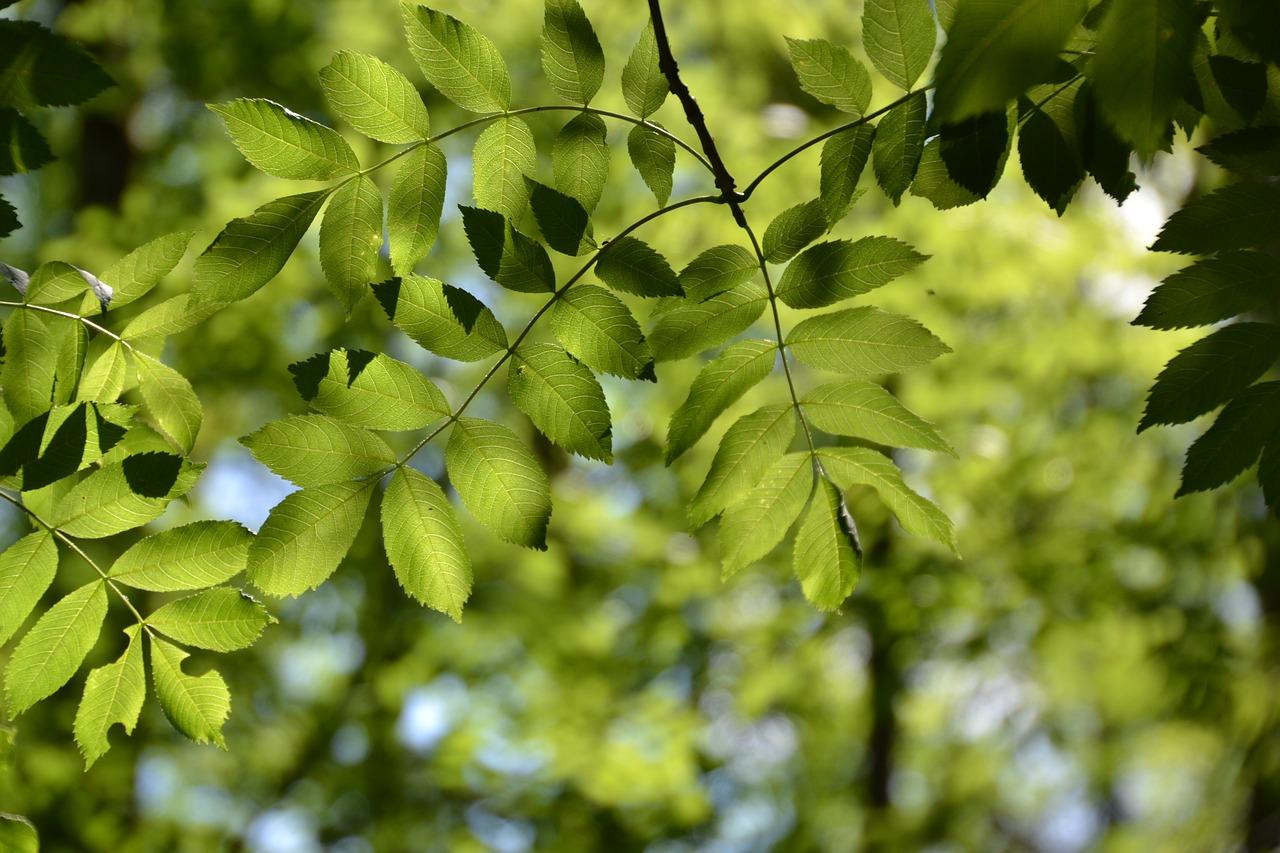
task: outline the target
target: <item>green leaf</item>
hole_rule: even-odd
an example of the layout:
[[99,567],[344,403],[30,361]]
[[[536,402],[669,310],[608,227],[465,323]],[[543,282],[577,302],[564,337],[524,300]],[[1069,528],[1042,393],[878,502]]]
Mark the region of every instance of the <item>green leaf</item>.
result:
[[1087,80],[1081,83],[1074,105],[1075,118],[1082,140],[1082,158],[1086,170],[1106,193],[1119,202],[1123,202],[1137,187],[1136,178],[1129,168],[1133,148],[1120,140],[1109,124],[1099,113],[1091,84]]
[[887,196],[896,205],[913,180],[920,162],[925,138],[926,98],[922,92],[911,97],[885,114],[877,127],[873,144],[873,166],[877,181]]
[[[957,553],[954,529],[951,521],[938,507],[909,488],[902,479],[901,473],[889,458],[868,448],[852,447],[829,447],[818,450],[819,461],[834,483],[840,488],[846,490],[856,485],[871,486],[894,514],[904,529],[913,534],[932,539],[948,547],[953,553]],[[802,530],[797,536],[797,542],[804,535]]]
[[767,261],[780,264],[790,259],[828,230],[828,223],[825,206],[819,198],[792,206],[783,211],[770,222],[763,235],[762,250]]
[[1244,390],[1263,374],[1280,356],[1280,328],[1266,323],[1236,323],[1220,329],[1184,349],[1169,362],[1158,376],[1149,394],[1146,408],[1138,428],[1139,433],[1152,425],[1184,423],[1214,409]]
[[738,287],[750,281],[759,274],[760,270],[757,259],[751,251],[741,246],[727,244],[716,246],[703,251],[682,270],[679,276],[680,284],[688,300],[700,301]]
[[605,289],[590,285],[578,285],[568,290],[552,306],[549,319],[553,335],[573,355],[593,370],[631,379],[653,377],[653,357],[636,321],[627,306]]
[[163,531],[138,541],[115,561],[108,573],[112,579],[131,587],[149,591],[170,592],[199,589],[225,582],[246,569],[248,552],[253,539],[252,534],[238,523],[227,521],[198,521]]
[[905,90],[910,89],[929,63],[936,43],[936,28],[927,0],[866,0],[862,21],[863,45],[871,62],[891,83]]
[[111,289],[90,273],[64,262],[55,261],[43,264],[30,276],[24,299],[27,303],[50,306],[81,296],[87,289],[91,289],[98,298],[97,302],[104,308],[111,300]]
[[1256,54],[1270,62],[1280,64],[1280,47],[1273,37],[1280,23],[1280,9],[1269,3],[1259,3],[1252,0],[1221,0],[1215,6],[1219,19],[1219,24],[1225,24],[1231,34]]
[[782,457],[767,470],[756,485],[740,500],[733,503],[725,510],[719,526],[719,538],[723,577],[728,578],[744,567],[766,556],[782,539],[798,517],[814,489],[813,466],[808,453],[791,453]]
[[582,254],[594,245],[588,213],[576,198],[526,178],[526,182],[530,189],[530,203],[540,231],[547,243],[554,250],[573,257]]
[[1233,184],[1195,199],[1173,213],[1151,247],[1151,251],[1164,251],[1191,254],[1206,254],[1227,249],[1248,248],[1268,245],[1274,240],[1276,220],[1280,215],[1280,187],[1258,184]]
[[5,690],[7,713],[14,718],[62,687],[75,673],[96,642],[106,615],[107,601],[104,582],[98,580],[81,587],[60,600],[46,611],[24,636],[12,653],[5,669]]
[[601,45],[587,17],[577,0],[545,0],[545,15],[542,33],[542,68],[552,88],[563,97],[575,103],[587,104],[598,91],[603,81],[605,62]]
[[172,440],[183,453],[189,453],[194,445],[203,417],[203,412],[200,402],[191,385],[180,373],[145,353],[134,350],[131,353],[140,391],[151,419],[163,434]]
[[939,153],[952,179],[963,188],[985,199],[1002,175],[1009,152],[1014,125],[1008,113],[1001,111],[972,116],[958,123],[945,125],[941,128]]
[[960,3],[936,68],[936,116],[940,122],[957,122],[972,116],[1000,109],[1031,86],[1046,79],[1054,66],[1058,53],[1086,11],[1086,0],[991,0]]
[[439,355],[459,361],[476,361],[506,348],[507,340],[505,330],[486,306],[468,292],[428,277],[409,275],[375,285],[375,294],[390,320],[418,344]]
[[1197,150],[1218,166],[1245,177],[1259,179],[1280,175],[1280,127],[1251,127],[1218,136]]
[[221,117],[234,143],[250,163],[267,174],[286,179],[311,180],[328,180],[353,174],[360,170],[359,162],[348,144],[338,133],[271,101],[263,99],[239,99],[223,104],[210,105],[210,109]]
[[786,304],[794,308],[814,308],[823,307],[873,290],[911,271],[927,258],[907,244],[890,237],[874,236],[852,241],[843,240],[820,243],[807,250],[788,265],[776,288],[777,295]]
[[[195,263],[190,300],[186,307],[190,316],[186,328],[197,324],[219,308],[250,296],[272,279],[283,267],[329,194],[329,190],[320,190],[286,197],[269,202],[247,217],[232,220]],[[126,328],[126,338],[134,324]]]
[[1197,28],[1197,18],[1193,0],[1111,0],[1098,36],[1091,72],[1097,101],[1102,113],[1121,138],[1130,143],[1143,155],[1149,155],[1167,145],[1170,123],[1180,100],[1186,79],[1191,76],[1191,63]]
[[661,107],[669,92],[668,83],[659,66],[659,54],[652,22],[647,22],[624,67],[621,79],[624,99],[629,109],[637,116],[645,118],[654,113]]
[[510,106],[510,81],[505,62],[493,42],[468,25],[444,13],[408,2],[402,2],[401,7],[410,52],[427,79],[438,91],[463,109],[480,113],[506,111]]
[[180,732],[197,743],[213,743],[225,750],[222,727],[230,712],[230,694],[222,677],[213,669],[197,677],[183,673],[182,664],[190,655],[178,647],[152,634],[150,638],[152,669],[155,688],[161,707],[171,724]]
[[183,258],[194,234],[190,230],[165,235],[146,243],[115,262],[102,272],[100,278],[112,287],[113,291],[110,307],[115,309],[135,301],[150,292]]
[[513,228],[500,213],[460,205],[465,231],[480,268],[496,282],[513,291],[535,293],[553,292],[555,288],[555,272],[549,256],[541,244]]
[[508,391],[515,406],[527,415],[538,429],[556,444],[583,457],[611,462],[611,419],[603,390],[591,371],[558,346],[546,343],[524,345],[512,357],[508,374]]
[[12,106],[20,109],[35,106],[64,106],[83,103],[115,83],[91,56],[73,42],[33,22],[5,20],[0,22],[0,106]]
[[846,49],[823,39],[803,40],[787,38],[791,61],[802,89],[823,103],[831,105],[844,112],[859,116],[864,113],[871,97],[871,81],[867,71]]
[[52,535],[42,528],[23,537],[0,553],[0,646],[8,641],[28,617],[52,582],[58,566],[58,551]]
[[820,198],[829,224],[833,225],[842,219],[852,204],[860,177],[871,154],[876,128],[868,123],[858,127],[840,132],[827,140],[823,145],[820,160]]
[[229,652],[249,647],[257,640],[266,626],[275,621],[262,604],[239,590],[226,587],[220,587],[199,592],[167,603],[148,616],[147,625],[173,639],[188,645],[220,652]]
[[124,630],[129,640],[126,649],[115,662],[91,670],[87,677],[84,692],[76,713],[74,723],[74,736],[88,769],[110,749],[108,734],[114,725],[120,724],[127,734],[132,734],[140,715],[146,695],[145,672],[142,644],[139,638],[142,626],[134,625]]
[[389,561],[402,587],[414,599],[460,622],[463,607],[470,594],[472,585],[472,568],[464,546],[460,527],[452,507],[440,487],[432,480],[415,470],[405,467],[396,470],[389,483],[381,504],[383,538]]
[[615,290],[644,297],[677,296],[684,294],[679,280],[665,258],[645,243],[633,237],[622,237],[608,243],[600,253],[595,269],[596,275],[606,284]]
[[451,410],[442,392],[413,367],[383,354],[337,349],[289,366],[302,397],[315,409],[354,426],[383,430],[406,430],[419,429],[450,414]]
[[376,274],[378,256],[382,243],[383,209],[382,194],[368,176],[360,176],[345,183],[335,191],[325,211],[319,234],[319,251],[321,266],[330,285],[349,313],[363,296]]
[[404,75],[392,66],[373,56],[343,50],[319,74],[326,99],[333,111],[355,129],[375,140],[393,144],[409,143],[427,138],[430,134],[429,116],[418,91]]
[[827,433],[864,439],[893,447],[917,448],[955,455],[954,451],[933,425],[907,409],[889,392],[877,384],[858,380],[845,380],[818,387],[804,395],[800,402],[805,415],[813,426]]
[[306,488],[292,493],[274,507],[249,548],[247,574],[250,581],[265,594],[278,597],[294,597],[319,586],[333,573],[346,555],[360,530],[376,479],[360,482],[346,482]]
[[911,194],[928,200],[939,211],[967,205],[980,201],[980,197],[963,188],[952,179],[940,156],[940,140],[935,137],[926,144],[920,159],[915,178],[910,187]]
[[43,315],[32,309],[14,309],[4,323],[3,339],[6,350],[3,365],[0,369],[0,383],[4,390],[4,403],[19,426],[49,409],[54,402],[57,366],[66,336],[65,321],[55,317]]
[[403,158],[390,192],[387,211],[387,230],[392,266],[398,275],[408,275],[431,249],[438,235],[446,187],[447,161],[440,149],[434,145],[424,145],[412,150]]
[[705,524],[731,504],[742,497],[783,454],[794,436],[796,424],[795,412],[790,404],[776,404],[763,407],[738,419],[726,432],[717,450],[706,479],[691,502],[688,512],[689,524],[695,529]]
[[1251,122],[1266,101],[1268,84],[1266,67],[1261,63],[1244,61],[1223,55],[1213,55],[1207,59],[1213,78],[1227,103],[1247,122]]
[[1257,460],[1265,444],[1271,440],[1280,428],[1280,382],[1272,381],[1253,385],[1228,402],[1212,426],[1192,444],[1188,451],[1177,496],[1212,489],[1230,482]]
[[537,155],[533,133],[521,118],[508,116],[494,121],[477,138],[473,151],[473,169],[474,197],[479,207],[498,212],[511,221],[517,221],[524,213],[528,205],[529,190],[524,180],[537,174]]
[[158,348],[164,343],[153,339],[167,337],[190,329],[212,316],[228,304],[215,299],[199,302],[192,298],[192,293],[184,293],[163,301],[141,312],[126,324],[120,336],[132,344],[146,343]]
[[55,159],[44,138],[34,126],[17,110],[9,108],[0,108],[0,175],[9,175],[34,171]]
[[0,812],[0,848],[9,853],[39,853],[39,838],[36,830],[29,820],[21,816]]
[[913,319],[868,306],[843,310],[805,320],[796,326],[787,337],[786,346],[801,362],[813,367],[851,375],[868,377],[898,372],[928,363],[951,349]]
[[15,208],[2,196],[0,196],[0,238],[7,237],[21,226],[17,217]]
[[1265,253],[1254,251],[1228,251],[1211,258],[1205,258],[1171,275],[1152,291],[1142,311],[1132,323],[1157,329],[1175,329],[1213,324],[1269,304],[1280,295],[1280,261]]
[[[649,343],[655,358],[660,361],[675,360],[688,357],[721,344],[750,327],[763,313],[768,303],[767,289],[759,282],[750,281],[693,301],[693,293],[686,284],[686,292],[690,298],[658,316],[649,336]],[[686,277],[682,274],[682,284]]]
[[102,538],[140,526],[160,516],[170,501],[186,493],[196,481],[202,468],[171,453],[139,453],[102,466],[82,479],[56,505],[50,523],[68,535],[79,538]]
[[555,186],[561,192],[577,200],[588,214],[594,210],[600,199],[607,181],[610,159],[606,125],[602,119],[594,114],[583,113],[573,117],[561,130],[553,143],[552,162]]
[[660,207],[665,206],[672,192],[675,160],[675,145],[671,139],[647,127],[637,125],[630,130],[627,140],[628,153],[632,163],[646,185],[654,195]]
[[672,416],[668,430],[666,460],[668,465],[696,443],[719,416],[751,388],[768,376],[775,364],[778,346],[773,341],[749,340],[731,345],[704,366],[693,383],[686,399]]
[[380,473],[396,463],[396,456],[383,439],[363,428],[352,426],[324,415],[292,415],[270,422],[240,441],[250,450],[256,459],[277,474],[303,487],[314,486],[356,479]]
[[862,557],[856,529],[837,489],[824,478],[820,478],[797,531],[793,560],[794,571],[807,600],[820,610],[832,611],[838,608],[852,592],[859,578]]
[[474,418],[462,417],[454,423],[445,452],[445,461],[450,480],[470,513],[479,521],[502,538],[516,544],[540,550],[546,549],[546,529],[552,508],[548,479],[534,456],[512,431],[498,424]]
[[[1083,81],[1078,81],[1036,108],[1024,98],[1019,105],[1025,117],[1018,134],[1018,152],[1023,174],[1028,184],[1059,216],[1063,214],[1085,176],[1073,89],[1078,93]],[[1039,96],[1038,90],[1033,90],[1033,96]]]

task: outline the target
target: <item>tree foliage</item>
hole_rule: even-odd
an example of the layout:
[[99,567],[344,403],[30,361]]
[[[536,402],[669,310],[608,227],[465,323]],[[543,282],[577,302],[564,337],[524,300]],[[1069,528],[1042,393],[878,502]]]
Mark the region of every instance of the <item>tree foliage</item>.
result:
[[[218,672],[187,673],[185,646],[225,654],[249,647],[274,619],[235,579],[272,598],[295,597],[325,584],[340,567],[376,503],[386,557],[400,587],[413,601],[461,621],[474,585],[463,512],[497,539],[545,551],[557,525],[544,445],[607,464],[616,455],[610,394],[642,392],[682,359],[701,361],[665,433],[668,466],[711,435],[719,442],[686,513],[693,530],[718,519],[723,575],[734,574],[790,540],[801,593],[820,611],[841,609],[867,571],[856,497],[868,488],[907,532],[956,550],[953,521],[902,474],[898,448],[956,455],[945,433],[894,396],[899,374],[932,366],[952,349],[917,319],[870,304],[871,292],[912,275],[930,258],[900,235],[853,233],[846,217],[873,185],[896,207],[909,192],[944,210],[973,204],[996,191],[1014,150],[1028,186],[1061,217],[1089,177],[1120,202],[1136,187],[1130,156],[1150,159],[1207,120],[1216,132],[1198,150],[1227,174],[1223,186],[1190,201],[1170,217],[1151,249],[1193,258],[1154,291],[1135,323],[1164,330],[1224,324],[1273,304],[1280,273],[1270,249],[1279,200],[1273,46],[1257,38],[1254,2],[1027,0],[866,0],[859,46],[818,38],[785,41],[797,89],[840,114],[838,122],[745,180],[720,158],[716,135],[680,74],[657,1],[628,58],[610,57],[578,0],[546,0],[539,55],[546,85],[565,102],[519,106],[506,58],[476,23],[407,0],[400,7],[406,48],[432,93],[425,102],[413,77],[377,56],[343,49],[318,75],[335,127],[254,94],[209,106],[247,162],[267,176],[305,184],[231,221],[193,263],[189,289],[127,313],[181,263],[193,234],[161,235],[96,274],[56,260],[30,271],[0,266],[18,296],[5,304],[0,496],[28,515],[32,529],[0,555],[0,640],[17,639],[3,676],[6,707],[16,717],[73,679],[96,645],[111,606],[134,617],[112,662],[89,670],[73,730],[87,765],[104,755],[115,723],[132,732],[150,688],[172,725],[193,740],[222,745],[231,692]],[[194,487],[204,465],[193,458],[205,417],[197,387],[164,358],[167,338],[214,320],[272,284],[317,220],[320,269],[345,315],[376,303],[383,323],[423,350],[412,358],[337,345],[290,365],[300,411],[268,422],[240,440],[260,463],[295,485],[254,534],[230,521],[199,521],[143,537],[105,566],[81,542],[129,534],[157,519]],[[1280,329],[1248,315],[1185,347],[1156,378],[1138,430],[1222,412],[1188,451],[1180,493],[1218,488],[1254,464],[1272,508],[1280,496],[1280,395],[1265,377],[1280,357]],[[24,111],[84,102],[111,81],[79,47],[33,23],[3,20],[0,24],[0,175],[38,169],[52,154]],[[431,274],[451,179],[442,141],[469,133],[473,183],[458,209],[479,273],[455,284]],[[730,217],[740,233],[677,264],[638,232],[664,217]],[[820,177],[766,224],[752,203],[761,184],[820,144]],[[657,202],[611,236],[596,231],[599,214],[634,176]],[[419,367],[434,358],[483,366],[471,389],[441,383]],[[495,291],[483,280],[532,301],[524,323],[507,327],[484,299]],[[42,610],[64,557],[94,573]],[[651,118],[670,97],[680,102],[696,141]],[[474,404],[502,379],[517,419]],[[628,114],[590,106],[606,85],[615,85]],[[450,126],[428,114],[444,100],[473,116]],[[538,112],[565,119],[548,141],[527,123]],[[144,614],[132,592],[183,593]],[[895,93],[879,101],[862,54]],[[17,227],[10,206],[0,198],[0,237]],[[381,161],[363,158],[377,143],[393,147]]]

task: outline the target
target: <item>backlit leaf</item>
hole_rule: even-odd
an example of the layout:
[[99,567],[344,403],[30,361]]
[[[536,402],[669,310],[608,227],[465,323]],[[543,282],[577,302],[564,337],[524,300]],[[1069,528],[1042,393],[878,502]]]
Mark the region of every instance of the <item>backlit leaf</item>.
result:
[[266,594],[277,597],[296,596],[320,585],[333,573],[346,555],[360,529],[376,481],[372,479],[361,482],[345,482],[307,488],[292,493],[273,508],[250,546],[247,573],[249,580]]
[[504,540],[543,551],[546,547],[546,530],[551,511],[551,502],[548,479],[532,453],[511,430],[501,425],[475,418],[463,417],[454,422],[445,452],[445,461],[450,480],[470,514]]
[[414,599],[459,621],[472,585],[472,568],[463,543],[461,530],[452,507],[440,487],[432,480],[412,468],[398,468],[391,479],[381,503],[383,538],[389,561],[402,587]]

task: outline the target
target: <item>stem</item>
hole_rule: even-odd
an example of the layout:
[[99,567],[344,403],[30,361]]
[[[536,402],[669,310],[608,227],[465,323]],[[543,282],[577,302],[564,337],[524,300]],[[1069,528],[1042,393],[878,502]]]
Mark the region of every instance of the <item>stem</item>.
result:
[[9,307],[30,309],[70,319],[78,320],[89,328],[106,335],[121,343],[132,351],[132,345],[117,334],[79,314],[30,303],[0,300],[0,307]]
[[890,111],[915,96],[935,88],[930,85],[909,92],[886,105],[858,119],[836,127],[821,134],[805,142],[783,155],[768,166],[750,182],[742,194],[743,200],[749,198],[763,181],[767,177],[784,164],[802,152],[833,136],[848,130],[864,125]]
[[679,69],[670,46],[659,0],[649,0],[648,4],[657,44],[659,69],[666,79],[670,90],[682,104],[687,121],[696,132],[717,186],[721,191],[724,202],[728,205],[737,223],[745,228],[745,218],[739,202],[746,200],[746,195],[737,192],[735,180],[722,160],[700,107],[690,91],[679,75]]
[[[736,191],[736,181],[720,157],[705,118],[688,88],[680,78],[677,64],[672,54],[662,17],[659,0],[648,0],[659,54],[659,66],[667,80],[670,89],[683,103],[687,120],[695,129],[716,176],[716,183],[722,192],[722,201],[729,206],[737,223],[748,236],[766,285],[780,355],[791,400],[804,433],[815,472],[822,475],[822,467],[817,457],[813,434],[801,408],[786,352],[777,300],[763,252],[742,208],[742,204],[764,177],[788,159],[819,140],[812,140],[774,163],[741,193]],[[878,112],[854,122],[851,127],[866,122],[911,96],[914,92]],[[838,128],[829,135],[848,128]]]
[[716,195],[705,195],[685,199],[650,213],[631,223],[611,239],[606,241],[593,254],[533,315],[495,363],[488,370],[454,412],[442,423],[423,438],[395,465],[385,470],[384,474],[404,465],[434,438],[459,419],[485,386],[514,354],[519,345],[527,338],[536,324],[564,294],[596,264],[604,252],[619,239],[628,235],[649,222],[676,210],[698,204],[723,202],[723,197]]
[[25,513],[39,525],[61,540],[95,570],[104,582],[119,596],[141,625],[146,626],[145,619],[135,607],[127,596],[99,565],[73,540],[62,531],[47,523],[21,501],[4,491],[0,490],[0,497]]
[[621,113],[579,105],[540,105],[484,115],[467,121],[408,146],[395,154],[357,173],[359,175],[366,175],[378,170],[424,145],[431,144],[467,129],[505,117],[544,112],[558,112],[569,111],[611,118],[647,128],[668,139],[691,155],[708,171],[715,175],[715,169],[703,154],[676,135],[654,122]]
[[776,295],[771,280],[764,255],[754,232],[748,225],[744,225],[765,282],[778,343],[778,347],[791,400],[806,440],[811,458],[816,470],[821,471],[821,465],[816,454],[816,447],[811,428],[803,414],[785,348],[784,339]]

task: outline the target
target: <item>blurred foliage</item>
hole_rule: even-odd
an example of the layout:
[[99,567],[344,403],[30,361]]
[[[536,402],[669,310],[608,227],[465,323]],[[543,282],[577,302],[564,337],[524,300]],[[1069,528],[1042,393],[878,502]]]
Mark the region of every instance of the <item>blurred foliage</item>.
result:
[[[1186,192],[1220,180],[1180,144],[1120,209],[1093,189],[1060,220],[1015,179],[975,206],[940,214],[921,198],[864,198],[841,229],[900,235],[933,259],[880,297],[885,308],[918,316],[957,352],[895,386],[905,403],[942,427],[960,459],[899,453],[910,482],[956,518],[963,561],[900,533],[876,501],[852,492],[870,566],[843,613],[821,616],[803,601],[783,552],[722,584],[714,536],[677,533],[715,443],[705,442],[676,470],[662,466],[664,424],[697,372],[693,362],[667,365],[658,386],[607,382],[617,457],[611,468],[537,445],[554,476],[555,517],[546,554],[505,546],[464,519],[477,579],[463,624],[406,604],[385,564],[373,517],[330,585],[276,609],[282,624],[222,667],[236,699],[224,753],[181,741],[153,707],[88,775],[67,736],[80,691],[68,687],[0,736],[0,810],[29,817],[49,850],[560,850],[639,849],[1143,850],[1268,849],[1280,841],[1280,735],[1277,728],[1280,537],[1253,483],[1172,501],[1190,427],[1134,436],[1148,380],[1192,333],[1154,335],[1127,325],[1151,286],[1173,266],[1141,250]],[[13,8],[82,42],[119,83],[79,111],[35,116],[59,157],[37,176],[0,179],[26,225],[5,243],[5,261],[25,266],[60,257],[94,270],[157,234],[191,227],[206,243],[227,220],[288,191],[286,183],[248,171],[203,103],[253,93],[326,119],[315,73],[340,47],[372,52],[408,70],[395,4],[378,0],[98,0],[66,6],[29,0]],[[272,286],[172,342],[167,355],[197,387],[207,414],[195,455],[211,463],[189,506],[174,505],[159,525],[231,516],[256,526],[285,489],[231,440],[300,406],[283,365],[331,345],[386,350],[465,391],[480,371],[421,354],[365,299],[348,322],[323,286],[312,235]],[[781,34],[856,43],[858,19],[843,2],[672,5],[671,36],[729,164],[750,175],[834,116],[797,88]],[[526,103],[548,95],[537,69],[539,0],[455,0],[440,7],[479,23],[502,48]],[[467,144],[445,146],[460,184],[432,264],[480,292],[508,322],[534,303],[476,280],[454,203],[466,200]],[[735,234],[727,216],[657,221],[646,239],[680,261]],[[592,11],[608,57],[624,56],[645,18],[639,4],[593,0]],[[817,152],[760,189],[757,204],[777,212],[794,203],[793,185],[817,183]],[[645,188],[631,175],[633,192],[607,195],[595,217],[604,234],[630,220]],[[777,396],[773,377],[738,404],[743,411]],[[599,107],[621,107],[612,63]],[[461,117],[432,96],[433,123],[445,127]],[[477,405],[497,417],[505,404],[486,392]],[[679,107],[669,101],[657,119],[676,127]],[[180,292],[188,279],[181,268],[164,286]],[[694,175],[676,173],[677,198]]]

